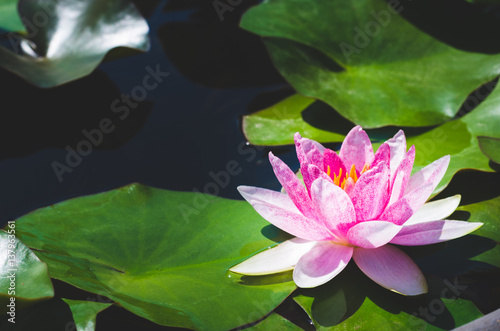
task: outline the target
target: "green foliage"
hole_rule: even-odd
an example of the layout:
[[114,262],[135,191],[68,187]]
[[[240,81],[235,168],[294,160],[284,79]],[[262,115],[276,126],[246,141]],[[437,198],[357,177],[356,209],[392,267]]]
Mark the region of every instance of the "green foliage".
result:
[[[416,134],[406,131],[408,147],[415,144],[416,154],[414,172],[445,155],[451,155],[451,160],[448,170],[436,190],[437,193],[446,187],[455,173],[461,169],[470,168],[486,171],[491,171],[488,156],[493,160],[497,160],[500,119],[500,87],[496,87],[486,99],[468,114],[433,128],[421,129]],[[246,117],[244,121],[244,128],[251,127],[245,131],[248,138],[252,143],[270,145],[293,144],[293,134],[298,131],[305,137],[317,140],[321,142],[342,142],[345,132],[338,133],[315,129],[301,119],[300,110],[310,105],[303,102],[307,99],[296,95],[274,106]],[[397,131],[393,129],[385,130],[366,130],[372,139],[381,141],[389,138]],[[279,124],[281,120],[277,115],[281,109],[285,109],[293,120],[286,120]],[[481,145],[486,156],[481,151],[478,144],[478,138]],[[271,130],[272,125],[279,129]],[[261,130],[267,130],[264,135]],[[489,138],[481,138],[485,135]],[[299,130],[305,128],[304,132]]]
[[319,129],[305,122],[301,115],[302,111],[313,104],[318,105],[313,99],[297,95],[293,95],[274,105],[268,108],[247,116],[243,117],[243,129],[246,136],[250,143],[257,145],[283,145],[293,143],[293,133],[299,132],[306,137],[310,137],[318,141],[342,141],[345,135],[343,135]]
[[0,28],[9,31],[24,31],[24,27],[19,16],[17,12],[17,6],[18,0],[0,0],[0,16],[2,19],[0,23]]
[[273,61],[280,72],[300,94],[325,101],[347,119],[366,128],[389,125],[410,126],[423,126],[439,124],[454,117],[469,93],[499,74],[498,64],[500,56],[474,53],[457,50],[422,32],[397,14],[404,8],[398,1],[394,9],[384,0],[335,1],[270,0],[250,9],[244,16],[241,23],[242,27],[263,37]]
[[500,213],[500,196],[492,199],[468,205],[458,207],[458,211],[465,211],[470,213],[470,221],[484,222],[483,226],[474,232],[475,235],[482,236],[490,239],[490,244],[492,248],[479,255],[474,257],[474,260],[484,262],[500,268],[500,220],[498,216]]
[[102,303],[90,301],[73,300],[67,299],[61,299],[69,306],[72,313],[75,325],[76,331],[94,331],[96,327],[96,317],[98,313],[107,308],[112,304],[108,303]]
[[[10,296],[16,298],[17,302],[20,300],[31,300],[49,298],[54,295],[54,291],[47,269],[47,265],[41,261],[30,249],[14,236],[16,234],[15,223],[9,223],[4,230],[8,232],[0,231],[0,298],[2,302],[10,300]],[[10,287],[13,282],[14,286]]]
[[500,164],[500,138],[486,137],[482,136],[478,136],[479,145],[483,153],[487,156],[494,162],[498,164]]
[[113,191],[74,199],[33,212],[17,220],[18,237],[36,251],[40,259],[48,264],[51,277],[64,281],[84,290],[107,296],[132,312],[159,324],[197,329],[225,330],[256,321],[270,312],[296,288],[289,273],[257,278],[243,277],[228,273],[228,268],[240,262],[255,252],[275,243],[272,239],[280,240],[278,231],[271,227],[262,229],[267,223],[246,202],[228,200],[201,194],[165,191],[134,184]]
[[264,330],[262,331],[270,330],[274,330],[293,331],[302,330],[302,329],[283,317],[275,313],[273,313],[267,317],[254,326],[244,329],[245,330],[253,331],[258,330]]

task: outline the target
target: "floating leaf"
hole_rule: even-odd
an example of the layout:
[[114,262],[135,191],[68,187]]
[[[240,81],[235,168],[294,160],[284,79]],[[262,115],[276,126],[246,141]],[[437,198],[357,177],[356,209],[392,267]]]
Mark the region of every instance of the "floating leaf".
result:
[[17,6],[18,0],[0,0],[0,15],[2,19],[0,23],[0,28],[9,31],[23,31],[24,27],[19,17],[17,10]]
[[267,317],[254,326],[244,329],[249,331],[262,330],[274,330],[293,331],[304,330],[297,326],[285,318],[280,315],[273,313]]
[[148,33],[149,29],[147,24],[132,3],[128,1],[114,0],[107,1],[91,0],[82,2],[77,0],[65,0],[49,3],[44,0],[19,0],[19,14],[27,19],[30,40],[8,35],[15,52],[0,47],[0,66],[20,76],[31,83],[40,87],[50,87],[62,84],[80,78],[89,74],[98,66],[108,51],[117,47],[128,47],[143,51],[148,50],[149,46]]
[[479,145],[483,153],[494,162],[498,164],[500,164],[500,138],[486,137],[482,136],[478,136]]
[[415,171],[444,155],[451,154],[451,160],[447,171],[443,179],[436,189],[436,191],[442,190],[449,182],[455,173],[461,169],[468,168],[472,168],[485,171],[491,171],[489,164],[489,160],[481,151],[478,147],[477,136],[500,137],[500,133],[498,129],[500,126],[500,86],[497,86],[488,97],[487,99],[471,112],[460,118],[437,127],[425,133],[411,137],[407,141],[409,146],[414,143],[417,151],[415,161]]
[[48,274],[47,265],[40,260],[28,247],[15,237],[16,230],[15,223],[11,222],[5,227],[5,232],[0,230],[0,295],[1,301],[8,300],[12,297],[17,300],[21,299],[32,300],[36,299],[49,298],[54,295],[54,290],[50,278]]
[[[408,147],[414,144],[416,148],[416,154],[414,172],[445,155],[451,155],[451,161],[445,176],[434,192],[442,191],[448,184],[455,173],[461,169],[470,168],[486,171],[491,171],[488,158],[480,150],[478,144],[478,137],[485,136],[495,140],[500,137],[498,129],[500,125],[500,86],[497,86],[486,99],[472,111],[464,116],[431,129],[423,133],[415,135],[407,135]],[[259,131],[252,131],[253,142],[257,144],[263,143],[267,145],[286,144],[292,144],[295,127],[285,125],[281,126],[282,130],[276,135],[271,132],[267,135],[262,135],[262,140],[258,140]],[[323,142],[338,142],[342,140],[334,137],[343,137],[338,133],[331,133],[333,138],[329,139],[321,130],[308,130],[309,135],[302,136]],[[377,138],[381,140],[389,139],[390,135],[381,137],[379,133],[376,134],[374,130],[366,130],[373,141]],[[297,120],[300,106],[297,102],[296,106],[289,106],[293,111],[297,110],[294,115]],[[492,155],[498,150],[492,146],[487,148]],[[273,112],[272,107],[262,112],[268,114]],[[259,119],[252,119],[252,123],[257,123]],[[257,130],[254,124],[252,130]],[[290,98],[284,101],[290,102]]]
[[103,303],[91,301],[72,300],[63,298],[62,300],[69,306],[72,313],[75,325],[76,331],[94,331],[96,327],[96,317],[98,313],[109,307],[112,303]]
[[[197,329],[225,330],[252,322],[265,316],[284,300],[295,288],[290,274],[284,274],[253,278],[243,277],[228,273],[228,268],[240,262],[256,251],[275,243],[261,234],[261,229],[268,223],[256,214],[248,203],[194,193],[175,192],[151,188],[138,184],[133,184],[113,191],[74,199],[33,212],[17,220],[18,235],[26,244],[37,250],[38,256],[47,263],[52,277],[69,283],[84,290],[107,296],[132,312],[159,324]],[[273,228],[269,231],[262,231],[270,237],[278,236],[280,232]]]
[[345,135],[330,132],[316,128],[304,121],[302,117],[302,111],[315,102],[315,100],[297,94],[291,96],[276,104],[266,109],[257,112],[243,118],[243,130],[249,142],[255,145],[283,145],[293,143],[293,133],[300,132],[303,136],[310,137],[318,141],[333,141],[337,140],[342,141]]
[[394,2],[396,9],[383,0],[340,1],[270,0],[250,9],[243,17],[241,24],[243,28],[262,36],[277,68],[299,93],[325,101],[349,120],[366,128],[388,125],[413,126],[423,126],[439,124],[454,117],[468,94],[500,73],[500,55],[490,55],[467,52],[455,49],[422,32],[397,14],[404,7],[398,2]]
[[491,244],[493,248],[479,255],[474,257],[474,260],[485,262],[500,268],[500,221],[499,217],[500,213],[500,197],[496,197],[496,198],[464,206],[461,206],[457,209],[461,211],[466,211],[470,213],[469,221],[484,222],[483,226],[474,232],[475,235],[486,237],[491,239]]

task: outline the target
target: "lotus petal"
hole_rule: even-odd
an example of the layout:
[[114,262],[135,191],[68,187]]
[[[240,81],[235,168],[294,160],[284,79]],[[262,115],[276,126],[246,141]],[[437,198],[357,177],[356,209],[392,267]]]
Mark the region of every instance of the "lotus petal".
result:
[[367,276],[380,285],[392,291],[405,295],[412,296],[427,293],[428,289],[425,278],[420,270],[410,257],[399,249],[391,245],[385,245],[374,249],[355,248],[353,255],[354,260],[358,266]]

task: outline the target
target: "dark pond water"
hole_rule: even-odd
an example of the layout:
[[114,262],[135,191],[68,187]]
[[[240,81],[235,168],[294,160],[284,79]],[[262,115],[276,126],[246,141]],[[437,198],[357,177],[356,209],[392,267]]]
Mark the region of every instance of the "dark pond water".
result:
[[[240,199],[235,187],[243,184],[280,189],[267,160],[268,149],[247,145],[241,129],[241,116],[270,105],[294,92],[275,70],[259,38],[238,28],[241,13],[259,0],[244,1],[231,12],[225,12],[222,22],[209,0],[171,0],[161,1],[136,2],[150,25],[151,48],[149,52],[113,59],[116,51],[89,76],[58,88],[42,89],[34,87],[5,71],[0,70],[1,101],[0,134],[0,226],[37,208],[78,196],[100,192],[135,182],[165,189],[202,192],[212,183],[210,193],[229,198]],[[473,13],[463,6],[450,6],[457,1],[439,1],[435,6],[428,1],[421,1],[422,7],[416,4],[402,15],[427,32],[461,49],[494,53],[500,50],[489,48],[491,38],[497,38],[498,20],[477,22]],[[103,330],[120,329],[132,320],[143,329],[165,329],[118,309],[108,309],[97,325]],[[159,72],[157,87],[149,91],[141,102],[127,101],[151,70]],[[271,149],[295,170],[299,167],[292,146]],[[55,280],[56,290],[73,299],[87,299],[87,294]],[[239,173],[221,186],[215,178],[231,164],[238,164]],[[103,119],[109,119],[115,129],[101,136],[89,133],[98,128]],[[85,156],[77,158],[72,151],[85,149],[93,139],[99,142]],[[474,201],[475,193],[462,192],[466,201]],[[442,197],[456,193],[453,182]],[[70,171],[55,170],[55,163],[67,166]],[[289,306],[284,305],[277,309],[286,314]],[[474,180],[480,181],[483,175],[475,174]],[[446,22],[441,21],[444,13],[449,15]],[[293,311],[290,316],[304,312]],[[308,320],[303,316],[297,319]]]
[[[195,190],[204,191],[207,184],[214,182],[217,174],[225,170],[230,161],[237,162],[241,171],[215,190],[213,184],[208,191],[224,197],[239,198],[236,188],[241,183],[277,188],[278,184],[267,161],[267,149],[248,146],[241,130],[241,116],[260,107],[269,105],[292,92],[273,67],[259,38],[237,28],[240,15],[251,2],[226,13],[222,22],[210,2],[191,1],[152,2],[150,8],[141,8],[150,25],[151,48],[148,52],[105,62],[90,76],[66,85],[50,89],[39,89],[4,71],[0,71],[0,83],[2,90],[3,117],[0,123],[0,139],[2,146],[0,169],[2,224],[39,207],[77,196],[99,192],[135,182],[167,189],[189,191]],[[149,71],[159,72],[157,87],[149,91],[143,100],[138,88]],[[114,129],[101,137],[96,132],[102,119],[110,119]],[[273,149],[293,165],[295,158],[290,148]],[[92,139],[99,144],[88,151]],[[87,156],[77,157],[72,151],[79,151]]]

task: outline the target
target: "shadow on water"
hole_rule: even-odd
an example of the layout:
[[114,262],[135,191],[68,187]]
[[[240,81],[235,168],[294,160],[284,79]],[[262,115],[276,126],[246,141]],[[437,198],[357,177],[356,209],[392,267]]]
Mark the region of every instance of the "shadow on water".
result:
[[448,197],[457,194],[461,194],[461,205],[467,205],[494,198],[500,195],[500,188],[497,186],[500,181],[500,172],[484,172],[476,170],[464,169],[454,175],[453,179],[447,187],[433,199],[436,200]]
[[399,2],[403,9],[400,14],[417,27],[432,36],[453,47],[466,51],[488,53],[492,54],[500,52],[500,46],[497,32],[500,28],[500,4],[482,5],[468,3],[467,1],[445,0],[423,0],[419,1],[403,0]]
[[177,22],[166,22],[158,30],[158,36],[163,47],[165,53],[170,60],[185,77],[194,82],[209,87],[257,87],[284,83],[283,79],[274,67],[259,36],[250,33],[238,27],[242,14],[251,6],[260,2],[255,0],[242,2],[219,16],[212,1],[198,0],[174,0],[168,1],[163,10],[167,13],[188,10],[192,11],[187,21]]
[[[139,131],[148,118],[153,103],[147,101],[136,103],[135,109],[129,112],[128,120],[123,120],[125,113],[112,105],[115,101],[120,100],[116,105],[122,105],[121,94],[112,81],[104,73],[97,71],[82,79],[57,87],[49,89],[41,89],[33,86],[10,73],[2,71],[0,77],[3,88],[3,100],[5,104],[12,105],[10,109],[4,109],[1,114],[0,127],[0,139],[4,145],[0,159],[4,159],[12,157],[23,157],[47,148],[65,148],[69,146],[76,151],[80,142],[84,140],[92,142],[90,136],[94,138],[93,149],[108,150],[116,148],[128,141]],[[110,132],[99,135],[101,121],[107,117],[114,126],[105,126]],[[22,91],[21,97],[18,91]],[[84,129],[88,134],[84,134]]]

